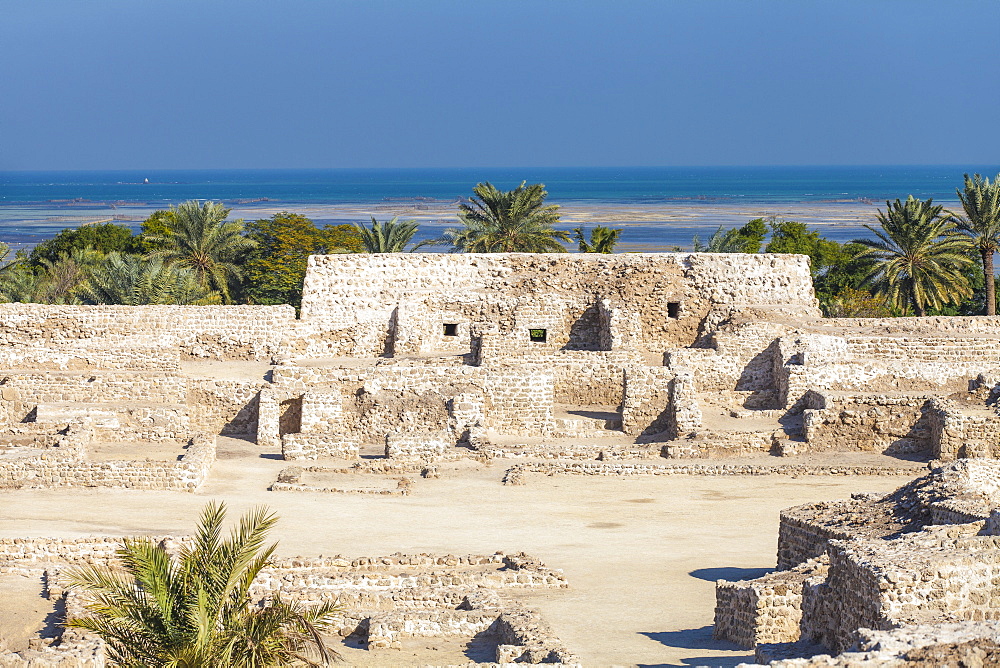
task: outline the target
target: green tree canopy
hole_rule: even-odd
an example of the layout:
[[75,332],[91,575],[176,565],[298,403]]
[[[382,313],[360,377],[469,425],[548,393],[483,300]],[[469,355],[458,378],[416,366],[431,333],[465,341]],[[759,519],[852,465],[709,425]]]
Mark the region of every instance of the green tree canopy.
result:
[[414,220],[399,221],[397,216],[386,222],[380,222],[371,216],[371,228],[359,223],[354,226],[362,241],[364,252],[371,253],[393,253],[404,252],[418,229],[418,223]]
[[578,243],[579,251],[583,253],[596,253],[609,254],[613,253],[623,228],[619,228],[615,229],[599,225],[590,231],[589,242],[584,235],[582,227],[573,228],[574,238]]
[[217,292],[208,290],[200,283],[192,270],[175,265],[165,264],[160,256],[142,256],[127,254],[109,253],[101,265],[94,269],[81,290],[82,298],[89,303],[130,305],[161,304],[201,305],[221,303],[221,298]]
[[270,218],[253,221],[247,225],[247,236],[257,243],[243,268],[245,294],[253,304],[290,304],[300,306],[308,256],[315,254],[358,252],[362,251],[362,239],[353,225],[326,226],[321,229],[316,227],[312,220],[299,214],[280,212]]
[[1000,173],[991,184],[989,179],[976,174],[971,178],[965,173],[964,178],[964,188],[956,190],[964,211],[964,215],[956,219],[957,230],[968,238],[979,254],[984,280],[985,293],[984,297],[986,314],[990,316],[996,315],[996,299],[993,255],[1000,250]]
[[[184,545],[175,556],[148,537],[126,538],[116,555],[123,568],[88,566],[68,572],[70,586],[84,594],[89,615],[69,620],[66,626],[88,630],[105,640],[112,663],[125,667],[222,668],[281,666],[302,662],[311,665],[327,665],[332,657],[318,633],[329,628],[339,615],[339,608],[327,603],[309,610],[278,597],[257,604],[251,596],[251,586],[270,561],[276,546],[264,544],[278,518],[261,506],[246,513],[225,539],[221,536],[227,508],[214,502],[205,507],[191,545]],[[310,649],[319,660],[309,658]]]
[[697,234],[692,241],[693,252],[725,253],[759,253],[764,239],[768,233],[765,219],[758,218],[751,220],[742,227],[727,230],[721,225],[709,239],[707,245],[702,244]]
[[70,228],[62,230],[52,238],[37,244],[30,253],[28,260],[36,268],[42,266],[42,261],[57,262],[62,254],[68,256],[76,249],[81,250],[88,247],[100,253],[119,252],[129,252],[133,250],[134,240],[132,232],[129,228],[113,223],[83,225],[78,228]]
[[149,234],[146,240],[159,246],[155,253],[169,263],[175,263],[194,272],[200,284],[207,290],[215,290],[221,295],[224,303],[232,303],[234,291],[241,277],[240,262],[257,243],[243,235],[244,225],[242,220],[227,221],[230,210],[220,203],[191,200],[183,203],[172,209],[173,218],[164,217],[162,221],[166,231],[161,234]]
[[972,262],[968,254],[971,247],[969,240],[958,233],[949,216],[942,214],[943,206],[933,204],[932,200],[921,201],[910,196],[904,201],[886,202],[886,212],[879,210],[877,216],[881,228],[865,225],[877,239],[859,239],[854,242],[865,247],[857,258],[873,262],[865,280],[874,288],[876,295],[884,296],[890,305],[903,311],[912,308],[918,316],[926,315],[928,308],[938,309],[972,296],[972,290],[963,270]]
[[828,268],[835,264],[843,257],[840,245],[833,241],[821,237],[818,231],[810,230],[805,224],[793,221],[777,220],[770,221],[771,237],[764,252],[771,253],[780,253],[801,254],[809,256],[811,271],[814,277],[825,273]]
[[570,240],[567,232],[554,229],[553,225],[559,222],[558,205],[546,205],[544,201],[547,195],[543,184],[521,185],[510,191],[501,191],[488,182],[477,184],[473,189],[474,196],[467,203],[459,204],[459,218],[464,227],[448,229],[444,234],[444,241],[451,244],[454,251],[482,253],[505,252],[566,252],[566,248],[558,242]]

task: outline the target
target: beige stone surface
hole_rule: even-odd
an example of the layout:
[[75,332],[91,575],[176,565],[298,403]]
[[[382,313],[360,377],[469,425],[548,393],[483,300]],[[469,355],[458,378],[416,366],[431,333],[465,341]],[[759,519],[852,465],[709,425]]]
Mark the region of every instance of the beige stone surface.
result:
[[774,565],[779,510],[800,503],[848,497],[853,492],[886,492],[899,486],[901,478],[784,476],[724,477],[678,476],[620,479],[611,477],[533,476],[528,486],[501,486],[500,479],[507,466],[499,460],[490,467],[417,480],[410,496],[366,496],[267,492],[267,488],[286,465],[275,450],[262,450],[250,442],[221,438],[218,459],[207,482],[195,493],[98,489],[14,490],[3,494],[1,536],[75,536],[124,533],[179,534],[190,532],[200,509],[209,498],[227,501],[234,515],[265,502],[283,518],[276,530],[280,555],[371,555],[397,552],[478,553],[527,551],[566,573],[570,589],[530,594],[521,599],[538,608],[563,642],[589,666],[634,665],[731,665],[750,658],[748,651],[711,639],[715,579],[751,577]]

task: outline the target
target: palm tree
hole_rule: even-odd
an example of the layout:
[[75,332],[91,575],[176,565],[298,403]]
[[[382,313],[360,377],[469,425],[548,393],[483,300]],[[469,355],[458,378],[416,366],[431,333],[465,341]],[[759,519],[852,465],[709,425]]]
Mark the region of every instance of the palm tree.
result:
[[970,247],[969,241],[957,232],[950,216],[942,214],[943,207],[932,203],[931,199],[922,201],[909,196],[906,201],[887,202],[886,213],[879,210],[877,216],[881,229],[865,225],[878,239],[858,239],[853,242],[868,247],[857,254],[856,259],[866,259],[874,263],[863,280],[874,287],[876,296],[884,297],[892,306],[905,311],[911,306],[918,316],[924,316],[928,307],[938,308],[972,295],[972,291],[962,271],[971,261],[967,253]]
[[117,304],[128,305],[161,304],[203,305],[220,303],[221,298],[218,292],[207,290],[198,280],[193,270],[174,265],[165,265],[161,257],[151,256],[122,255],[114,252],[108,255],[103,265],[94,270],[82,291],[82,296],[89,302],[99,304]]
[[[214,502],[205,507],[191,545],[183,546],[175,556],[147,537],[128,538],[116,553],[122,567],[92,566],[75,569],[68,574],[70,586],[85,592],[88,616],[68,620],[67,626],[92,631],[105,641],[110,660],[123,667],[166,666],[181,668],[282,666],[302,661],[310,665],[327,665],[333,655],[319,636],[338,618],[339,607],[327,603],[308,611],[278,598],[254,603],[250,593],[251,585],[269,562],[277,544],[265,545],[266,535],[278,519],[265,508],[256,508],[245,514],[226,540],[220,537],[227,508]],[[305,652],[316,652],[311,659]]]
[[707,244],[702,244],[698,235],[694,236],[692,242],[692,248],[694,252],[703,253],[740,253],[744,252],[745,242],[740,236],[738,227],[727,230],[721,225],[709,238]]
[[236,263],[237,258],[244,252],[254,247],[256,243],[243,235],[243,220],[225,221],[231,211],[220,203],[191,200],[172,208],[173,216],[162,219],[164,233],[148,235],[148,242],[160,248],[153,253],[166,261],[193,270],[200,284],[207,289],[217,290],[225,303],[232,303],[230,287],[240,278],[240,270]]
[[989,179],[976,174],[970,179],[969,174],[964,174],[964,189],[956,191],[964,209],[965,216],[956,218],[957,230],[967,236],[981,256],[986,294],[986,316],[996,316],[996,302],[993,255],[1000,249],[1000,173],[991,184]]
[[570,241],[568,232],[554,229],[553,225],[559,221],[558,205],[545,205],[544,200],[547,195],[543,184],[521,185],[511,191],[501,191],[487,182],[478,184],[473,188],[474,196],[470,201],[459,205],[459,217],[464,227],[445,230],[444,241],[451,244],[454,251],[485,253],[502,252],[567,252],[559,241]]
[[590,238],[589,242],[585,239],[582,227],[574,228],[574,239],[579,243],[579,251],[583,253],[598,253],[609,254],[613,253],[623,228],[613,229],[599,225],[590,231]]
[[384,223],[380,222],[371,216],[372,223],[371,228],[355,223],[354,225],[361,237],[365,252],[372,253],[391,253],[404,252],[406,246],[411,240],[418,228],[417,222],[413,220],[398,221],[398,216]]

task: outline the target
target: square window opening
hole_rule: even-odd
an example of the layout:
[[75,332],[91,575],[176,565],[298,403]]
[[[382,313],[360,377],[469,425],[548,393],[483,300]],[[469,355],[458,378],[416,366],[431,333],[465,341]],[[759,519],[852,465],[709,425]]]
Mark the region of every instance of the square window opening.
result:
[[444,331],[444,336],[450,337],[454,337],[458,336],[458,323],[446,323],[443,325]]
[[540,342],[544,343],[547,339],[547,329],[529,329],[529,336],[531,342]]
[[680,315],[681,305],[679,302],[668,302],[667,307],[667,314],[669,318],[675,319],[679,319]]

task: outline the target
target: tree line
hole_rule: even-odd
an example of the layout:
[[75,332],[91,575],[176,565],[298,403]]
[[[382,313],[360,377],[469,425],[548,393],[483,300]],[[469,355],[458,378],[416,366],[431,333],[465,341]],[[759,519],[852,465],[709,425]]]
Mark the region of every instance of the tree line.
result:
[[754,219],[742,227],[727,230],[720,227],[704,245],[696,236],[692,245],[699,252],[794,253],[808,255],[816,294],[826,315],[837,317],[864,317],[996,314],[996,286],[993,257],[1000,247],[1000,174],[992,181],[979,175],[964,175],[963,187],[955,189],[963,210],[955,213],[930,200],[913,199],[887,201],[885,210],[878,209],[875,225],[865,225],[874,238],[860,238],[844,244],[824,238],[801,223],[776,219]]
[[[559,241],[569,241],[569,233],[553,228],[558,221],[558,205],[544,204],[547,193],[541,184],[525,185],[506,192],[484,182],[473,189],[473,197],[459,205],[460,227],[446,230],[440,238],[413,243],[419,225],[413,220],[371,220],[371,225],[355,224],[317,226],[310,218],[285,211],[256,221],[229,220],[230,209],[217,202],[190,201],[151,214],[135,235],[129,228],[113,223],[95,224],[64,230],[0,267],[0,297],[2,301],[59,304],[167,304],[200,305],[247,303],[300,305],[308,255],[316,254],[410,252],[429,245],[448,246],[455,252],[549,252],[566,250]],[[586,237],[582,228],[574,230],[581,252],[612,253],[622,230],[598,226]],[[9,248],[0,244],[0,263],[8,258]]]
[[[587,233],[579,226],[570,232],[558,229],[559,205],[547,204],[544,184],[522,184],[505,192],[486,182],[473,187],[473,196],[458,205],[459,226],[445,230],[441,237],[414,243],[419,224],[409,219],[320,226],[300,214],[281,212],[256,221],[228,220],[230,210],[220,203],[191,201],[151,214],[136,235],[129,228],[109,222],[65,230],[0,267],[0,300],[62,304],[299,304],[309,254],[411,252],[429,246],[447,247],[451,252],[567,252],[564,243],[575,241],[581,253],[613,253],[623,230],[598,225]],[[704,243],[696,236],[691,244],[696,252],[797,253],[808,255],[816,293],[825,312],[832,316],[877,317],[914,314],[966,315],[997,312],[993,257],[1000,245],[1000,175],[992,181],[977,175],[965,175],[963,188],[957,189],[963,212],[954,214],[929,199],[890,200],[876,215],[877,226],[865,225],[874,237],[841,244],[796,221],[757,218],[738,228],[720,228]],[[0,262],[10,251],[0,246]]]

